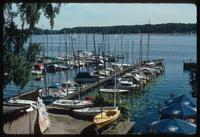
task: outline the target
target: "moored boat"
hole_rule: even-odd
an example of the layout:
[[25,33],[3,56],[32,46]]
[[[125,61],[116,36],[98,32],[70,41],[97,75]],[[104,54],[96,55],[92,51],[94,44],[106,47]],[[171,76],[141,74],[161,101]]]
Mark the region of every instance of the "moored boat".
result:
[[80,71],[82,72],[78,72],[77,76],[75,78],[75,82],[80,83],[92,83],[97,81],[98,77],[96,76],[94,76],[94,71]]
[[118,85],[117,84],[118,88],[123,89],[128,89],[129,90],[133,89],[137,89],[141,86],[133,83],[134,82],[129,81],[119,80]]

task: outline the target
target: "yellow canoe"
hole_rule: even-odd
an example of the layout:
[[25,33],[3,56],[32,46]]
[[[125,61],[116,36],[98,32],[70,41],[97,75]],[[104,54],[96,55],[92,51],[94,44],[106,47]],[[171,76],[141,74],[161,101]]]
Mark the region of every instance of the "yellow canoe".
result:
[[118,118],[120,114],[120,110],[112,109],[114,110],[108,110],[101,113],[100,113],[94,117],[93,122],[95,123],[96,127],[97,128],[99,129],[109,124],[110,124],[116,120],[118,119],[116,118]]

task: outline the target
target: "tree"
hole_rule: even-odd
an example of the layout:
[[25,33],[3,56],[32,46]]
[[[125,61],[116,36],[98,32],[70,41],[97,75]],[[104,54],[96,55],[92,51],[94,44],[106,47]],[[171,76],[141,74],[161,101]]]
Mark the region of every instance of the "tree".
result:
[[[54,20],[55,16],[59,13],[59,10],[61,5],[59,2],[58,4],[44,3],[36,2],[38,3],[7,3],[3,5],[3,71],[4,87],[12,81],[16,84],[15,85],[20,87],[20,91],[23,89],[29,81],[31,77],[31,70],[35,61],[36,61],[36,55],[38,55],[39,54],[41,49],[39,45],[34,43],[30,43],[28,50],[23,47],[29,36],[31,36],[33,30],[35,26],[39,21],[41,13],[43,12],[45,16],[46,17],[50,20],[50,24],[51,28],[52,29],[54,25]],[[21,25],[20,23],[21,29],[17,28],[17,23],[16,25],[15,19],[18,15],[19,16],[21,20]],[[23,29],[26,24],[29,28]],[[15,5],[17,6],[14,10],[13,6]]]

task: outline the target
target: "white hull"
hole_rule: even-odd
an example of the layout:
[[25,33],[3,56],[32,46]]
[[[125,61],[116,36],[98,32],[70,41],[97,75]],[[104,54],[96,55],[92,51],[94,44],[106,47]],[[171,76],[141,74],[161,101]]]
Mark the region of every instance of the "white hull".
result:
[[31,105],[36,105],[36,101],[26,100],[18,99],[14,100],[12,99],[8,101],[8,103],[17,104]]
[[90,101],[86,101],[76,100],[65,100],[59,99],[61,100],[58,100],[54,102],[53,103],[54,106],[62,108],[71,109],[82,108],[91,106],[94,104]]
[[128,92],[128,90],[120,89],[100,89],[100,92],[113,93],[117,92],[116,93]]
[[91,107],[79,109],[74,109],[73,112],[78,115],[85,116],[95,116],[100,113],[101,113],[101,108],[102,110],[102,111],[111,110],[115,109],[118,110],[118,107],[110,106],[106,106],[108,107],[101,107],[103,108],[99,107]]
[[127,86],[125,86],[119,85],[118,88],[123,89],[131,90],[134,89],[138,89],[139,87],[139,85]]

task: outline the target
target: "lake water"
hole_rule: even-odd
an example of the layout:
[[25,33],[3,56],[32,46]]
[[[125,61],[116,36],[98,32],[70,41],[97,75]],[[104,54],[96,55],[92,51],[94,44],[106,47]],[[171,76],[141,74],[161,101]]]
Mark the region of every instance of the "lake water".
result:
[[[163,105],[164,100],[169,99],[171,92],[177,95],[188,94],[192,91],[189,81],[190,76],[188,72],[183,72],[183,60],[187,59],[187,60],[191,59],[196,62],[196,35],[189,35],[177,34],[173,35],[165,34],[150,34],[150,40],[149,55],[150,59],[164,58],[165,62],[165,73],[152,82],[145,88],[143,93],[139,95],[133,95],[128,98],[132,107],[133,107],[132,114],[132,118],[136,123],[135,127],[133,128],[131,132],[145,132],[148,124],[159,119],[157,104],[160,103]],[[114,54],[115,48],[117,55],[125,55],[124,63],[133,63],[139,60],[139,55],[141,34],[124,34],[122,35],[110,35],[103,39],[105,44],[102,44],[103,38],[102,35],[95,35],[95,41],[100,53],[102,48],[99,48],[103,45],[107,53]],[[32,38],[32,42],[36,42],[44,44],[45,49],[43,53],[49,56],[60,56],[73,55],[72,44],[75,50],[81,49],[82,50],[86,50],[86,34],[77,34],[75,35],[33,35]],[[51,85],[58,82],[60,83],[67,79],[72,80],[75,75],[75,71],[68,70],[64,72],[59,72],[47,75],[47,85]],[[11,83],[11,84],[7,86],[6,91],[4,97],[12,96],[18,94],[17,88]],[[142,41],[143,59],[147,59],[147,34],[142,34]],[[26,91],[32,89],[36,86],[44,86],[44,80],[39,81],[31,80],[28,84],[33,86],[28,86],[23,90]],[[93,35],[89,34],[87,37],[87,51],[94,52],[93,43]],[[29,41],[24,46],[26,47],[28,45]],[[122,61],[119,61],[120,64]]]

